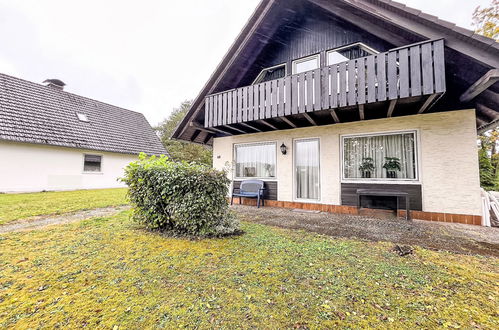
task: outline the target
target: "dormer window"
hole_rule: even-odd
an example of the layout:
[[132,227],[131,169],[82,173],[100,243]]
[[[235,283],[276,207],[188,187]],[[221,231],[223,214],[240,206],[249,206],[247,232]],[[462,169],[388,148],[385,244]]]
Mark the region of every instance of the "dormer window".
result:
[[79,120],[83,122],[87,122],[89,121],[87,116],[85,115],[87,114],[80,113],[76,113]]
[[331,50],[327,52],[327,65],[332,65],[337,64],[351,60],[379,53],[379,52],[368,46],[362,43],[357,43],[350,45]]
[[297,74],[308,71],[314,70],[320,67],[320,57],[319,53],[314,55],[310,56],[293,61],[293,74]]
[[349,58],[343,55],[338,52],[334,51],[331,51],[327,53],[327,59],[328,65],[332,65],[337,64],[348,61],[349,59]]
[[286,73],[286,64],[281,64],[275,66],[263,69],[257,77],[253,83],[254,84],[256,84],[264,82],[282,78],[285,77]]

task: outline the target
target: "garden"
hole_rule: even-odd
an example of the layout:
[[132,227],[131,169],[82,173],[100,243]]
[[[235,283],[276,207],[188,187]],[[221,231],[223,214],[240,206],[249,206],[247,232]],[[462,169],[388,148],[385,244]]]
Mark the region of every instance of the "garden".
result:
[[[425,328],[447,327],[456,328],[498,328],[499,316],[497,311],[499,267],[498,258],[448,253],[415,247],[414,253],[403,257],[393,251],[393,243],[329,237],[298,230],[281,229],[245,221],[239,223],[238,216],[229,209],[225,197],[227,187],[224,174],[200,165],[170,162],[165,159],[144,159],[129,166],[124,180],[129,184],[129,200],[134,208],[111,216],[93,218],[70,224],[47,227],[41,230],[0,234],[0,327],[31,328],[60,327],[142,328],[146,327],[169,328],[328,328],[332,327]],[[8,209],[22,209],[21,205],[34,204],[51,213],[55,212],[45,194],[36,194],[28,198],[10,199]],[[55,195],[71,206],[70,211],[94,207],[90,199],[79,199],[77,192]],[[123,190],[108,191],[112,195],[123,196]],[[123,202],[120,198],[111,198],[110,205]]]

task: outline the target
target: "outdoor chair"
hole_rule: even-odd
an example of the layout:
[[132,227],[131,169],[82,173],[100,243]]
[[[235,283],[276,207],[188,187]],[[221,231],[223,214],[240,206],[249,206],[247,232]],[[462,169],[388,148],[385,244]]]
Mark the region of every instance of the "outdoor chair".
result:
[[264,197],[265,185],[264,181],[260,180],[246,180],[241,182],[240,188],[233,188],[231,199],[231,205],[233,205],[233,201],[234,197],[239,197],[239,204],[241,204],[241,197],[250,198],[257,198],[257,208],[261,207],[260,206],[260,201],[262,204],[262,206],[265,206],[264,201]]

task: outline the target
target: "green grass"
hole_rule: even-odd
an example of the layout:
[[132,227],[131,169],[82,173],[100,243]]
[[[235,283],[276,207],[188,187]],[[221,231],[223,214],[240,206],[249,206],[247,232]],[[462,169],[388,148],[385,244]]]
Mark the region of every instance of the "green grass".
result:
[[290,328],[294,327],[329,328],[336,326],[344,328],[374,327],[398,329],[402,328],[471,327],[499,328],[498,302],[499,264],[497,259],[453,254],[419,249],[412,256],[400,257],[391,251],[392,244],[329,238],[304,232],[279,229],[253,224],[242,224],[246,234],[237,237],[196,241],[170,238],[143,231],[131,222],[126,212],[113,217],[88,220],[75,224],[53,227],[38,231],[6,234],[0,238],[0,327],[33,328],[77,328],[84,327],[115,328],[180,327],[203,328]]
[[116,189],[87,190],[56,192],[28,193],[24,194],[0,194],[0,225],[12,221],[42,215],[59,214],[82,210],[113,206],[126,204],[126,199],[125,197],[127,189],[123,188]]

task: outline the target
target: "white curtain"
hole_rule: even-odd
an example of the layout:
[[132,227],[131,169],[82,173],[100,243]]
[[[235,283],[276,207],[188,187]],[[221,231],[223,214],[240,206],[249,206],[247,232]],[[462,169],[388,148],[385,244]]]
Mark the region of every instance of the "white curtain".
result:
[[256,178],[271,178],[275,177],[276,143],[258,143],[254,144],[236,145],[235,149],[236,177],[241,178],[255,177]]
[[319,175],[319,140],[303,140],[301,141],[296,141],[294,153],[295,155],[295,169],[296,191],[296,197],[299,199],[319,199],[320,178]]
[[371,158],[375,169],[371,173],[371,178],[376,178],[378,179],[387,178],[387,171],[383,167],[386,161],[386,157],[396,158],[400,161],[401,170],[396,172],[397,179],[416,179],[416,166],[415,133],[406,133],[402,134],[398,134],[344,138],[344,177],[347,179],[363,178],[363,172],[360,168],[367,158]]

